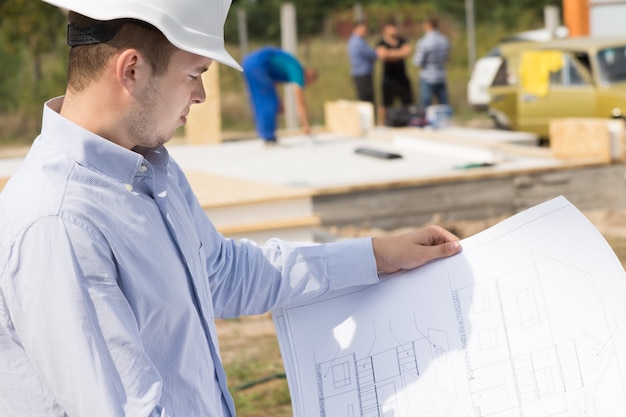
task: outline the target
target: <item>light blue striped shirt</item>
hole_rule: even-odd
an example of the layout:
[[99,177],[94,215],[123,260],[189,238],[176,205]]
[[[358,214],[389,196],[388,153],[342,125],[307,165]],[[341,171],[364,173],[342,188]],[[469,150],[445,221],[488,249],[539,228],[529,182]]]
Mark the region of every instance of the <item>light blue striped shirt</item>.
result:
[[419,77],[430,83],[443,83],[446,79],[446,71],[445,66],[449,57],[450,44],[447,38],[437,30],[432,30],[424,35],[417,43],[415,52],[413,58],[413,64],[421,69]]
[[233,416],[235,411],[219,356],[214,319],[262,313],[280,305],[352,285],[378,282],[370,238],[321,245],[289,243],[274,239],[261,247],[247,241],[236,242],[220,236],[199,205],[180,167],[169,156],[164,147],[134,153],[79,127],[58,114],[63,98],[56,98],[45,104],[42,130],[20,168],[0,195],[0,416],[77,417],[193,417]]

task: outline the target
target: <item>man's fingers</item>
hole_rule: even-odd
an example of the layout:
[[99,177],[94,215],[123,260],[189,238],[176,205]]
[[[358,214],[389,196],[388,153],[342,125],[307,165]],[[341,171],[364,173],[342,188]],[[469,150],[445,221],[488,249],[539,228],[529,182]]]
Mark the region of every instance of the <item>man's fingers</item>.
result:
[[437,245],[441,243],[447,242],[458,241],[458,237],[451,232],[439,226],[431,225],[425,229],[426,233],[430,236],[430,245]]
[[446,257],[454,255],[460,252],[462,248],[460,242],[455,240],[455,241],[448,242],[441,245],[442,249],[442,257]]
[[453,256],[461,251],[461,245],[457,240],[430,246],[420,245],[419,254],[414,260],[414,265],[409,266],[409,268],[401,267],[401,269],[410,269],[421,266],[431,261],[442,258]]

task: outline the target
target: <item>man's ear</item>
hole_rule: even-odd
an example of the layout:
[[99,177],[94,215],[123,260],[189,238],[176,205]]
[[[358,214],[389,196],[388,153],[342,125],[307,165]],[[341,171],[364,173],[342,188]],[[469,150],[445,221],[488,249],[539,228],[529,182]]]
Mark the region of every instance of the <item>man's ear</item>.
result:
[[116,76],[119,83],[132,93],[137,87],[142,85],[150,76],[150,66],[141,53],[135,49],[125,49],[118,57],[116,61]]

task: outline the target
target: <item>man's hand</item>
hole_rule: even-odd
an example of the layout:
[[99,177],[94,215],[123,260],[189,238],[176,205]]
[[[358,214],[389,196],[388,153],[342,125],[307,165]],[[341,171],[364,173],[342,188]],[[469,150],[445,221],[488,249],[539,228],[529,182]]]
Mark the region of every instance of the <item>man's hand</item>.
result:
[[381,237],[373,238],[372,245],[379,273],[392,273],[401,270],[413,269],[435,259],[451,256],[461,251],[461,246],[456,236],[450,232],[438,226],[429,226],[423,229],[397,236]]

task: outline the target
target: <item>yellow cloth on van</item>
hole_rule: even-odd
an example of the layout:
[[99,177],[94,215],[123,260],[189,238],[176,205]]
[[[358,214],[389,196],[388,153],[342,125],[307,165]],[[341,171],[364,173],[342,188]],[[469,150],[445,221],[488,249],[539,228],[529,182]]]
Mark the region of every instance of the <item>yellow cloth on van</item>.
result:
[[563,60],[562,53],[558,51],[540,51],[533,50],[529,51],[524,51],[521,56],[520,73],[520,78],[522,89],[526,92],[541,97],[546,97],[549,91],[550,77],[550,73],[559,71],[563,65]]

